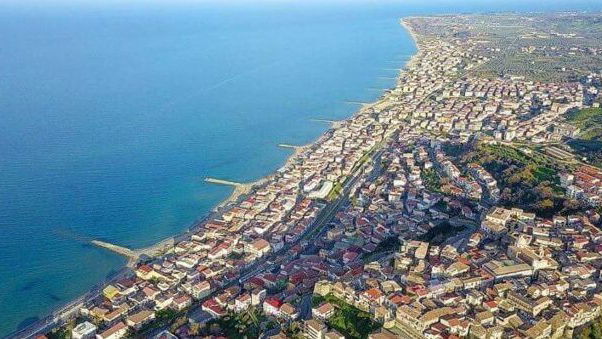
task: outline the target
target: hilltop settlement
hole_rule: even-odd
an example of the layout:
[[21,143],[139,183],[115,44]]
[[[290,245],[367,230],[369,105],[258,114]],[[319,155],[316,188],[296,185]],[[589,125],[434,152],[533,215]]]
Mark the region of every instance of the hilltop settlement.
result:
[[75,311],[55,314],[50,326],[29,335],[40,338],[310,338],[314,339],[349,338],[599,338],[602,334],[602,231],[602,174],[596,152],[601,149],[602,128],[594,129],[591,122],[601,122],[602,14],[557,13],[535,14],[466,15],[404,18],[401,23],[415,39],[419,51],[400,73],[397,86],[347,120],[338,122],[312,145],[295,154],[284,167],[210,218],[159,257],[140,259],[130,274],[110,282],[96,295],[81,302]]

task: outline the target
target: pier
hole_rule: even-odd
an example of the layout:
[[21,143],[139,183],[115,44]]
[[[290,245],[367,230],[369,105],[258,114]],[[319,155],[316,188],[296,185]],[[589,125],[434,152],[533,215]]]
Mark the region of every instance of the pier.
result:
[[323,119],[321,119],[313,118],[309,120],[315,122],[321,122],[325,123],[334,124],[339,122],[341,122],[337,120]]
[[304,147],[302,146],[298,146],[287,144],[278,144],[278,147],[292,149],[298,149]]
[[[239,200],[241,197],[245,196],[251,192],[255,187],[260,186],[265,184],[270,177],[265,177],[253,182],[241,183],[228,180],[214,178],[210,177],[206,177],[204,180],[205,182],[219,185],[232,186],[234,189],[230,196],[214,208],[214,211],[219,211],[224,207]],[[292,147],[297,147],[290,145],[286,145]]]
[[174,238],[168,238],[152,246],[145,248],[137,249],[133,249],[99,240],[91,240],[90,242],[91,244],[100,248],[103,248],[128,258],[128,266],[133,267],[137,263],[140,258],[144,256],[149,257],[154,257],[160,255],[173,248],[175,244]]
[[344,103],[350,104],[363,105],[367,105],[371,103],[363,102],[359,101],[347,100],[348,101],[344,101]]
[[229,186],[238,187],[244,186],[245,184],[227,180],[220,179],[209,177],[208,177],[203,180],[206,182],[216,184]]
[[138,254],[132,250],[125,247],[98,240],[92,240],[91,243],[96,246],[99,247],[104,248],[121,255],[129,258],[130,259],[137,260],[138,256]]

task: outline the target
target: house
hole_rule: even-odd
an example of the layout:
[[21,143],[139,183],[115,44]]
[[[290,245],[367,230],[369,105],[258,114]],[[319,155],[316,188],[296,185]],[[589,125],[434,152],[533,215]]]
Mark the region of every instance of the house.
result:
[[296,308],[292,305],[288,303],[284,303],[280,308],[280,316],[288,320],[295,320],[299,315],[299,314]]
[[334,306],[330,303],[326,302],[327,303],[324,303],[318,307],[312,309],[312,316],[319,319],[323,320],[327,320],[329,318],[334,315],[335,311],[336,311]]
[[120,321],[116,324],[105,331],[101,333],[96,335],[96,339],[118,339],[124,337],[127,332],[128,328],[124,323]]
[[153,337],[153,339],[177,339],[179,338],[167,330],[165,330],[161,332]]
[[158,279],[165,279],[165,275],[164,277],[161,273],[156,272],[151,266],[147,265],[140,265],[136,270],[136,276],[143,280]]
[[192,298],[188,295],[182,295],[173,299],[172,303],[172,307],[177,311],[181,311],[188,307],[192,304]]
[[262,302],[265,298],[266,294],[267,293],[265,289],[261,288],[255,288],[251,293],[251,304],[255,306],[256,306],[262,303]]
[[275,298],[271,297],[273,298],[267,298],[263,303],[263,309],[265,314],[270,315],[278,316],[280,313],[280,309],[282,305],[282,301],[278,300],[280,299]]
[[314,339],[324,339],[327,329],[326,325],[322,322],[314,319],[311,319],[304,322],[304,333],[307,338]]
[[213,316],[213,317],[218,318],[223,316],[227,313],[226,312],[215,300],[216,299],[207,299],[202,305],[202,310],[207,312]]
[[126,320],[127,325],[135,329],[139,329],[146,324],[150,322],[155,318],[155,314],[153,311],[147,310],[143,310],[141,311],[136,313],[128,317]]
[[245,251],[249,253],[255,254],[258,258],[266,254],[270,251],[271,247],[270,243],[264,239],[261,238],[245,245]]
[[251,306],[252,300],[252,298],[250,294],[246,293],[242,294],[235,299],[235,303],[234,307],[235,311],[239,312],[243,311],[247,309]]
[[201,299],[207,296],[211,293],[212,287],[211,289],[211,285],[208,280],[204,280],[192,285],[191,295],[196,299]]

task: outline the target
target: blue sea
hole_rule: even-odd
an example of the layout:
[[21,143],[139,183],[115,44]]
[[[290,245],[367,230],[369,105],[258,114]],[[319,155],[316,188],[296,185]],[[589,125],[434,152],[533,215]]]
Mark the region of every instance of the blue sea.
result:
[[376,2],[243,2],[227,4],[159,1],[129,3],[84,1],[72,4],[48,1],[0,3],[0,337],[49,314],[52,310],[72,300],[125,265],[124,258],[86,244],[91,237],[138,249],[181,232],[230,194],[231,188],[204,183],[206,175],[243,182],[263,177],[282,166],[291,151],[277,147],[277,143],[306,144],[319,137],[329,126],[311,119],[345,119],[358,107],[345,101],[373,101],[394,84],[397,71],[416,51],[413,41],[399,24],[399,17],[418,14],[499,10],[602,9],[598,1],[548,2],[511,1],[498,4],[494,1]]

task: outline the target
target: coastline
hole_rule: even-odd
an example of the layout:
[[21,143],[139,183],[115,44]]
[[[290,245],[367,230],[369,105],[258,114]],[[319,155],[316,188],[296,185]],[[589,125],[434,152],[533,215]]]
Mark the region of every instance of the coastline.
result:
[[334,130],[342,126],[350,119],[388,98],[389,92],[398,88],[400,80],[404,73],[407,66],[412,64],[416,57],[421,51],[418,41],[418,37],[411,27],[404,20],[415,17],[413,16],[404,17],[399,20],[400,24],[411,37],[417,52],[401,66],[396,77],[396,84],[390,88],[384,88],[381,95],[373,102],[363,105],[351,115],[344,119],[332,123],[331,127],[321,134],[316,139],[305,145],[297,147],[294,150],[285,160],[283,165],[270,174],[253,181],[247,183],[243,183],[235,187],[230,195],[220,202],[205,215],[200,217],[191,223],[192,227],[172,236],[163,239],[152,245],[143,248],[131,249],[134,251],[144,253],[164,251],[166,246],[171,242],[175,244],[178,238],[183,238],[199,229],[207,219],[218,217],[230,208],[235,204],[243,200],[247,196],[265,184],[271,179],[276,176],[278,172],[286,168],[292,164],[302,155],[307,151],[315,146],[330,130]]
[[[199,230],[208,219],[220,217],[226,211],[271,180],[282,170],[294,163],[301,156],[310,149],[317,145],[330,131],[335,130],[346,124],[352,118],[388,99],[391,91],[398,89],[399,83],[408,66],[411,65],[420,52],[417,37],[412,28],[403,21],[409,17],[403,17],[399,22],[410,36],[416,49],[412,56],[402,64],[396,76],[396,84],[389,88],[383,88],[381,94],[372,102],[363,105],[346,118],[332,123],[329,128],[308,144],[295,148],[280,167],[271,173],[254,181],[241,184],[235,187],[229,196],[225,198],[204,215],[200,216],[181,231],[146,247],[130,249],[140,255],[146,255],[150,259],[155,258],[172,250],[174,245],[178,242]],[[20,337],[24,335],[28,337],[49,329],[54,328],[55,324],[51,323],[60,320],[64,317],[76,313],[83,304],[97,297],[101,292],[103,287],[118,280],[122,279],[132,273],[132,269],[141,259],[129,261],[111,276],[95,285],[86,293],[64,305],[58,307],[45,317],[26,327],[9,334],[7,337]]]
[[412,39],[416,52],[412,56],[400,69],[396,77],[396,83],[393,87],[383,89],[381,95],[373,102],[363,105],[351,115],[344,119],[333,123],[330,128],[324,132],[314,140],[307,144],[296,148],[285,160],[282,166],[271,173],[254,181],[248,182],[235,187],[230,195],[220,202],[207,213],[191,223],[192,227],[174,235],[163,239],[152,245],[131,250],[142,253],[164,251],[166,246],[170,242],[176,243],[178,238],[183,238],[199,229],[207,219],[218,217],[238,202],[242,201],[245,197],[265,184],[276,175],[280,171],[286,168],[296,161],[298,157],[302,155],[308,150],[315,146],[330,130],[334,130],[345,124],[348,120],[377,104],[387,99],[390,91],[397,89],[406,67],[412,63],[421,50],[418,41],[417,35],[405,21],[407,18],[415,18],[412,16],[400,18],[400,24],[408,33]]

